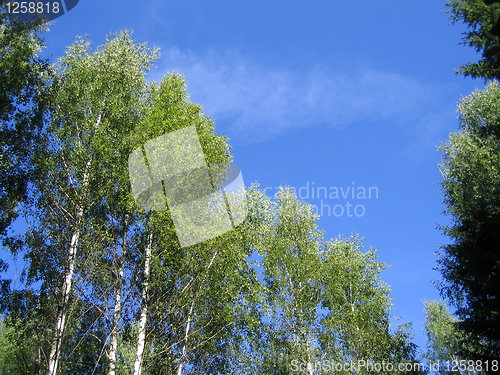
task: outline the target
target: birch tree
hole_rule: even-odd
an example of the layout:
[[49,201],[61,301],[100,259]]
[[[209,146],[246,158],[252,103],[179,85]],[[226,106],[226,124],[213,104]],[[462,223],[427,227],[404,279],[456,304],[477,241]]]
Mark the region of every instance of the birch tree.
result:
[[[79,38],[57,65],[50,99],[51,111],[40,142],[33,155],[33,206],[25,206],[29,228],[24,237],[11,241],[13,250],[26,253],[25,288],[11,294],[8,321],[12,329],[2,336],[18,347],[13,353],[20,359],[19,373],[167,374],[222,373],[291,373],[294,361],[307,364],[308,374],[319,372],[311,365],[326,358],[344,361],[353,358],[413,360],[408,331],[391,332],[387,318],[390,309],[389,288],[379,279],[385,265],[376,261],[375,250],[365,252],[358,237],[325,241],[310,207],[285,188],[272,201],[256,187],[248,191],[248,217],[236,228],[203,242],[181,246],[167,197],[159,194],[164,210],[144,209],[133,197],[127,160],[130,154],[148,142],[168,133],[194,126],[211,179],[210,194],[218,188],[212,163],[228,164],[232,159],[228,139],[215,131],[214,121],[203,113],[201,105],[190,102],[184,77],[174,72],[163,77],[160,83],[146,83],[145,75],[158,53],[132,41],[129,31],[108,38],[106,44],[93,51],[87,38]],[[167,187],[180,195],[177,185]],[[249,261],[250,255],[261,261]]]
[[[90,42],[84,38],[79,38],[57,65],[58,73],[50,122],[47,127],[46,137],[36,156],[37,175],[37,219],[28,235],[32,245],[27,254],[30,264],[27,281],[29,285],[41,280],[43,293],[57,293],[58,297],[54,332],[47,360],[47,369],[51,375],[59,372],[65,332],[69,321],[71,300],[75,298],[74,277],[85,269],[85,259],[91,254],[84,244],[95,243],[96,238],[91,226],[103,219],[102,207],[113,203],[108,193],[115,188],[123,173],[128,147],[124,140],[140,119],[141,104],[146,88],[145,75],[157,53],[149,50],[145,45],[137,45],[130,38],[130,33],[124,32],[114,38],[109,37],[107,43],[95,52],[90,51]],[[90,250],[102,252],[102,246],[92,246]]]
[[[445,363],[447,362],[455,364],[460,364],[461,359],[458,355],[460,348],[460,332],[455,328],[454,324],[458,320],[452,316],[443,300],[439,301],[424,301],[425,311],[425,318],[426,350],[425,356],[429,362],[440,363],[440,367],[439,374],[450,374],[457,371],[447,371]],[[477,372],[473,371],[463,371],[463,368],[457,370],[461,374],[473,374]]]
[[[199,371],[209,371],[207,365],[221,368],[222,364],[210,364],[221,349],[215,342],[222,342],[224,336],[234,324],[230,317],[235,300],[245,286],[244,274],[248,269],[240,239],[229,235],[184,248],[180,248],[170,213],[166,211],[149,212],[146,226],[149,233],[153,233],[153,246],[146,245],[141,255],[144,272],[140,278],[142,293],[134,374],[140,374],[142,363],[146,363],[149,372],[186,373],[186,367],[194,366]],[[232,159],[226,138],[215,133],[213,120],[203,114],[200,104],[189,102],[184,77],[173,72],[162,79],[161,83],[153,92],[152,102],[141,128],[136,132],[138,146],[161,135],[190,126],[195,126],[206,163],[227,163]],[[229,270],[232,276],[226,275]]]
[[[262,285],[259,289],[258,314],[259,324],[253,326],[247,338],[250,351],[236,352],[251,360],[238,359],[240,371],[269,374],[299,371],[309,374],[333,371],[329,366],[333,363],[348,363],[352,360],[399,363],[417,361],[416,347],[411,341],[411,335],[402,328],[391,331],[389,313],[391,309],[390,289],[379,277],[386,265],[377,261],[375,250],[363,251],[362,241],[356,236],[326,241],[316,224],[317,217],[310,206],[298,200],[291,189],[283,188],[276,194],[274,202],[255,186],[249,192],[249,216],[247,222],[249,246],[262,256]],[[368,370],[361,368],[356,373],[373,373]]]

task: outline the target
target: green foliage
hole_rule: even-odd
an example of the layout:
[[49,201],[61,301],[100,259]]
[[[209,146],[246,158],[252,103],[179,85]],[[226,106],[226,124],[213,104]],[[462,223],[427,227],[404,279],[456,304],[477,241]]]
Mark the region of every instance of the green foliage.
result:
[[[145,334],[146,338],[142,371],[147,374],[203,373],[208,374],[239,373],[290,374],[294,360],[313,364],[323,359],[341,363],[357,360],[398,363],[418,360],[408,323],[391,332],[389,318],[391,303],[388,286],[380,279],[386,265],[377,261],[375,249],[365,250],[359,236],[325,241],[310,206],[298,200],[290,189],[281,189],[273,201],[255,186],[247,192],[249,216],[237,228],[213,239],[188,247],[179,247],[170,211],[146,211],[136,203],[131,192],[127,159],[131,152],[153,138],[194,124],[207,163],[226,163],[232,160],[228,138],[216,133],[213,120],[204,114],[200,105],[190,101],[183,75],[173,72],[159,82],[146,83],[146,73],[159,53],[133,41],[128,31],[108,37],[106,44],[93,50],[87,37],[79,38],[53,68],[46,121],[33,150],[25,156],[32,174],[31,204],[23,206],[30,228],[24,235],[6,241],[13,253],[25,253],[26,268],[22,278],[23,286],[2,301],[7,313],[0,329],[0,342],[5,349],[0,356],[0,367],[5,373],[30,374],[44,373],[57,346],[58,374],[99,374],[112,372],[111,339],[116,338],[116,374],[132,373],[141,334],[140,317],[147,315]],[[65,321],[59,335],[55,322]],[[151,273],[144,272],[147,264]]]
[[[28,204],[27,197],[28,184],[33,181],[33,166],[30,162],[39,139],[48,104],[50,82],[52,74],[47,61],[40,59],[38,55],[44,44],[39,34],[47,30],[42,21],[25,22],[8,18],[1,7],[0,16],[0,94],[0,234],[4,243],[11,245],[14,251],[18,249],[16,240],[6,236],[8,226],[18,217],[18,207],[20,203]],[[10,290],[10,280],[0,280],[1,285],[0,298],[0,310],[11,312],[2,322],[0,372],[7,374],[37,374],[41,369],[41,352],[46,343],[40,332],[39,325],[28,317],[40,300],[30,292],[14,292]],[[3,271],[7,268],[5,263],[0,260],[0,270]]]
[[460,333],[456,330],[455,325],[459,320],[452,317],[444,301],[424,301],[425,309],[425,331],[427,338],[425,358],[430,362],[434,363],[438,362],[441,364],[439,374],[445,374],[452,373],[452,371],[447,371],[443,364],[447,361],[460,361],[458,354],[460,348],[460,344],[461,337]]
[[[95,51],[90,51],[90,42],[81,37],[68,51],[55,67],[57,74],[51,88],[50,116],[33,152],[31,162],[33,169],[34,205],[26,207],[25,215],[31,219],[30,228],[23,239],[9,243],[13,252],[24,251],[27,262],[23,280],[26,291],[23,296],[33,295],[38,302],[28,315],[45,337],[45,344],[38,346],[43,368],[48,365],[50,348],[46,343],[54,339],[54,321],[63,314],[66,323],[60,343],[61,366],[70,372],[85,373],[105,363],[106,321],[103,312],[107,310],[106,302],[112,291],[108,289],[114,268],[107,253],[128,228],[119,227],[123,222],[122,216],[130,211],[129,183],[126,163],[131,144],[128,135],[142,118],[148,86],[145,82],[145,75],[157,53],[133,42],[128,31],[108,39],[105,46]],[[66,301],[63,297],[63,289],[74,276],[67,271],[73,268],[75,272],[74,281]],[[9,306],[11,316],[17,312]]]
[[469,30],[464,35],[462,44],[472,47],[477,52],[482,54],[482,58],[477,62],[470,62],[462,65],[456,72],[473,78],[496,79],[500,78],[500,5],[497,1],[475,0],[447,0],[446,4],[450,9],[446,12],[451,14],[450,18],[453,24],[460,21],[467,26]]
[[0,373],[8,375],[29,374],[35,374],[39,373],[36,367],[37,358],[33,356],[33,352],[26,347],[29,345],[20,345],[19,340],[22,335],[22,332],[17,331],[6,321],[10,318],[3,318],[0,322]]
[[348,363],[352,360],[399,363],[417,361],[416,347],[411,341],[410,327],[402,324],[394,333],[390,331],[389,313],[391,306],[389,287],[382,282],[380,276],[386,265],[379,263],[374,248],[364,253],[361,239],[356,236],[328,241],[324,241],[322,232],[317,229],[316,223],[317,217],[310,206],[298,200],[291,189],[283,188],[276,194],[275,201],[270,200],[255,186],[248,192],[250,212],[246,223],[250,227],[246,243],[262,256],[262,285],[259,290],[260,300],[258,308],[260,320],[247,338],[249,351],[239,354],[248,357],[250,361],[240,360],[245,373],[284,374],[293,372],[293,363],[316,366],[326,359],[334,363]]
[[443,246],[438,268],[442,273],[444,280],[439,286],[444,297],[448,298],[456,308],[459,320],[456,324],[463,334],[463,342],[469,343],[461,348],[461,358],[492,360],[500,357],[500,297],[499,293],[500,277],[500,256],[497,249],[500,238],[500,88],[497,82],[493,82],[484,90],[478,90],[462,100],[459,106],[461,131],[450,135],[450,139],[439,148],[444,153],[443,162],[440,166],[443,174],[442,190],[445,196],[444,201],[447,207],[445,211],[451,218],[451,224],[440,228],[452,239],[453,243]]
[[50,77],[47,61],[40,59],[38,55],[44,44],[39,34],[47,30],[42,21],[25,22],[8,18],[4,11],[2,2],[0,6],[0,69],[1,73],[0,78],[0,234],[5,234],[5,230],[17,216],[16,206],[26,198],[26,191],[31,171],[29,160],[40,130],[47,104],[47,83]]

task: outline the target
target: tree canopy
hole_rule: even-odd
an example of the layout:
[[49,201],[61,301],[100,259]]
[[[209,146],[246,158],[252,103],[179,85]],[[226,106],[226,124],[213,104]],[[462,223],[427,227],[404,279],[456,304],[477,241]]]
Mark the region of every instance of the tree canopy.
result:
[[444,278],[440,286],[443,296],[449,299],[456,308],[459,320],[456,324],[462,333],[463,342],[462,357],[467,358],[489,360],[499,359],[500,351],[500,255],[497,248],[500,240],[500,87],[498,82],[492,82],[483,90],[478,90],[463,99],[459,105],[460,117],[460,131],[451,134],[449,140],[440,147],[444,154],[441,169],[443,176],[442,189],[446,206],[445,212],[450,216],[451,224],[442,228],[445,234],[452,239],[452,243],[442,246],[443,252],[437,266]]
[[[283,188],[271,199],[255,185],[247,190],[248,215],[240,225],[217,237],[184,247],[179,243],[171,209],[147,210],[133,199],[127,157],[150,140],[187,127],[193,127],[207,163],[228,164],[232,159],[228,138],[217,133],[213,119],[203,113],[201,105],[190,101],[183,75],[173,72],[164,76],[160,82],[147,82],[146,74],[158,56],[158,50],[134,41],[129,30],[109,36],[104,45],[94,49],[88,38],[79,38],[56,63],[47,68],[52,74],[47,82],[33,54],[38,44],[28,43],[27,63],[38,74],[33,85],[36,95],[47,90],[43,108],[19,103],[9,96],[5,114],[28,108],[29,117],[7,117],[6,126],[23,127],[36,140],[22,156],[30,177],[24,204],[19,206],[20,195],[1,203],[4,210],[20,209],[27,221],[26,232],[5,236],[5,247],[26,261],[20,285],[11,291],[6,283],[0,328],[0,370],[15,374],[209,374],[238,373],[287,374],[303,366],[310,375],[324,369],[326,358],[332,363],[365,362],[417,363],[418,355],[408,323],[391,330],[389,287],[381,279],[386,265],[378,261],[375,249],[365,250],[359,236],[326,241],[311,207],[298,199],[291,189]],[[19,78],[21,89],[11,89],[19,96],[29,84]],[[39,128],[23,120],[38,115]],[[359,374],[375,373],[374,369],[360,368]],[[7,144],[16,148],[21,144],[12,138]],[[25,74],[11,67],[10,75]],[[10,216],[3,226],[8,226],[15,216]],[[8,53],[1,64],[10,62]],[[158,198],[168,203],[164,193]],[[214,170],[207,170],[213,180]],[[421,369],[407,373],[423,373]]]
[[50,78],[49,63],[38,56],[44,45],[40,34],[47,29],[40,20],[27,22],[9,18],[3,10],[3,1],[0,7],[0,159],[0,234],[5,234],[5,230],[17,216],[17,206],[25,198],[29,179],[32,172],[29,159],[41,129],[48,102],[47,95]]

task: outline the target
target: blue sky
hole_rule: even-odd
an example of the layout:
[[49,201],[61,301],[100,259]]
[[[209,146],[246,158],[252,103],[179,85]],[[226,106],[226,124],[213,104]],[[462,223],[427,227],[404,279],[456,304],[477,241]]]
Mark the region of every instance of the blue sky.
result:
[[[309,185],[308,202],[324,209],[318,224],[328,238],[357,231],[366,245],[376,247],[381,261],[391,265],[382,278],[391,286],[394,308],[391,315],[402,315],[402,321],[413,321],[416,344],[423,345],[423,300],[440,297],[430,281],[440,278],[435,270],[437,247],[447,241],[434,226],[446,223],[438,184],[441,177],[437,166],[440,156],[436,146],[458,128],[456,106],[459,99],[485,84],[454,75],[459,65],[478,58],[472,49],[457,45],[464,30],[462,25],[450,26],[443,1],[419,0],[233,1],[115,1],[80,0],[79,4],[67,14],[57,19],[46,39],[46,53],[58,58],[77,35],[88,34],[97,46],[103,44],[107,34],[127,28],[134,30],[134,39],[161,48],[161,56],[148,78],[157,79],[174,70],[185,74],[192,101],[202,103],[205,113],[214,118],[218,132],[229,136],[236,164],[240,166],[246,185],[257,181],[271,195],[279,185],[289,185],[305,194]],[[371,199],[352,199],[351,189],[345,198],[312,199],[312,185],[319,187],[344,189],[373,187]],[[326,205],[338,207],[328,216]],[[351,205],[349,217],[345,207]]]

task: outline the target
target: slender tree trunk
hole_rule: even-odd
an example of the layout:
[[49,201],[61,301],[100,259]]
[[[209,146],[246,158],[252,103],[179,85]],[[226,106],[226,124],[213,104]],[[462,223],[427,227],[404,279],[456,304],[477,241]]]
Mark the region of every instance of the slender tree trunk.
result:
[[115,375],[116,366],[117,342],[118,337],[119,325],[121,317],[121,311],[122,307],[121,302],[121,288],[123,277],[123,263],[122,263],[118,272],[119,284],[116,290],[114,308],[113,321],[113,325],[111,333],[110,344],[110,348],[108,356],[109,364],[109,368],[108,375]]
[[187,347],[187,344],[189,333],[192,317],[193,310],[194,308],[195,300],[193,300],[191,304],[190,309],[188,314],[188,318],[185,333],[184,344],[183,344],[181,360],[179,366],[178,370],[177,375],[182,375],[183,366],[184,362],[184,359]]
[[[65,275],[62,291],[62,296],[56,321],[55,334],[51,347],[49,359],[49,375],[56,375],[59,361],[59,356],[67,315],[67,306],[69,299],[72,285],[72,281],[76,259],[76,251],[80,234],[80,230],[76,229],[72,236],[68,256],[68,264]],[[83,214],[83,210],[80,206],[78,213],[79,220]]]
[[[72,236],[68,253],[66,269],[62,288],[61,299],[56,320],[55,333],[50,352],[48,371],[49,375],[56,375],[58,371],[58,367],[59,363],[61,346],[67,318],[67,305],[69,301],[72,285],[73,276],[75,267],[78,243],[81,232],[80,226],[84,212],[83,199],[85,196],[85,190],[89,183],[90,169],[92,161],[92,157],[90,157],[85,166],[82,182],[82,200],[77,208],[75,218],[75,229]],[[102,117],[99,113],[95,126],[97,128],[99,127]],[[72,180],[68,170],[68,177],[71,182]],[[63,163],[65,164],[63,156]]]
[[141,311],[139,323],[139,330],[136,354],[133,375],[140,375],[142,369],[143,355],[145,344],[145,337],[146,327],[148,308],[148,303],[147,298],[149,279],[150,271],[150,267],[152,247],[152,234],[149,234],[146,249],[145,259],[144,274],[144,280],[142,294],[141,307]]
[[124,254],[126,250],[126,237],[127,233],[125,227],[125,232],[123,237],[122,254],[120,258],[115,250],[115,259],[118,261],[119,265],[117,283],[115,293],[115,298],[113,319],[113,323],[110,340],[110,347],[108,355],[109,366],[108,375],[115,375],[116,365],[116,359],[118,342],[119,323],[120,325],[122,304],[121,299],[121,295],[124,273]]
[[201,292],[206,281],[207,276],[209,271],[213,264],[218,254],[218,250],[216,250],[213,255],[208,266],[207,266],[205,274],[205,278],[200,280],[200,286],[198,291],[194,297],[189,310],[188,317],[186,324],[185,334],[181,357],[180,359],[180,363],[178,368],[177,375],[182,375],[182,371],[184,367],[184,359],[186,354],[187,348],[188,338],[193,316],[193,311],[197,300]]
[[[76,262],[77,248],[81,231],[80,226],[81,220],[83,216],[83,202],[77,209],[75,230],[71,238],[67,261],[68,262],[65,273],[60,304],[56,322],[55,333],[49,357],[49,374],[53,375],[57,374],[58,369],[61,345],[65,328],[67,316],[67,306],[70,296],[72,285],[72,281]],[[91,159],[89,159],[86,166],[83,178],[83,188],[85,188],[88,182]]]

